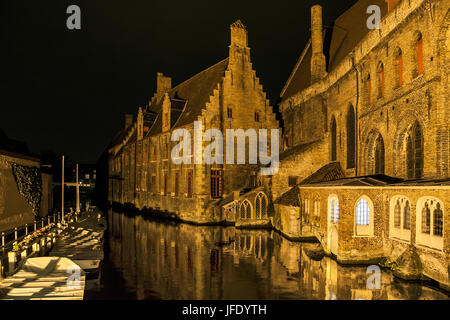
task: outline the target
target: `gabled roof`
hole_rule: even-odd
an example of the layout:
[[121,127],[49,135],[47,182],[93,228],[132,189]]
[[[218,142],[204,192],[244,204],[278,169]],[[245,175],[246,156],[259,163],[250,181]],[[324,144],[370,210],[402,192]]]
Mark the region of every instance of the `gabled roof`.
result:
[[332,162],[328,164],[327,164],[302,181],[300,184],[301,185],[311,184],[316,183],[323,182],[340,179],[345,178],[345,174],[341,167],[339,162]]
[[274,201],[275,204],[279,204],[287,206],[293,206],[300,207],[299,196],[299,190],[298,186],[295,186],[288,191],[283,194]]
[[[171,99],[171,103],[175,110],[181,111],[172,127],[180,127],[195,121],[205,107],[211,96],[213,91],[222,80],[225,75],[225,72],[228,66],[228,57],[218,63],[206,69],[168,91],[169,98]],[[158,114],[155,121],[147,134],[149,136],[161,133],[162,127],[162,106],[164,97],[153,99],[147,109]]]

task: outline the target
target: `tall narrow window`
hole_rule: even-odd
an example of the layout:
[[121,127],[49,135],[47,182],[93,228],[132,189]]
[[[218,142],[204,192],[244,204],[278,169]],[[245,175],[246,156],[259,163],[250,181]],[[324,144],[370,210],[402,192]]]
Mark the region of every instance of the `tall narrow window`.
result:
[[367,76],[366,84],[367,98],[368,105],[369,104],[371,103],[371,92],[372,88],[370,74]]
[[220,170],[211,170],[211,197],[214,198],[220,198],[222,195],[222,171]]
[[402,53],[401,49],[398,49],[396,54],[397,72],[397,87],[401,87],[403,83],[403,60]]
[[385,83],[384,66],[382,62],[379,62],[377,70],[377,82],[378,98],[383,98],[384,96],[384,92],[385,88],[384,85]]
[[433,233],[435,236],[439,236],[442,237],[443,235],[443,212],[440,206],[440,203],[436,203],[436,208],[433,213]]
[[244,219],[251,219],[252,209],[251,211],[251,206],[249,202],[250,201],[245,200],[241,205],[240,210],[241,214],[241,218]]
[[384,174],[385,168],[385,151],[384,142],[382,137],[380,133],[375,142],[375,174]]
[[193,194],[193,170],[191,169],[190,168],[187,172],[187,196],[188,198],[192,198]]
[[232,107],[228,107],[227,110],[227,116],[230,120],[231,119],[233,118],[232,111]]
[[355,113],[352,105],[350,105],[347,115],[347,167],[348,169],[353,168],[355,168],[355,157],[356,141],[355,136],[356,138],[356,124]]
[[401,213],[400,200],[397,200],[394,210],[394,227],[399,228],[400,228],[401,222]]
[[406,149],[407,173],[409,179],[417,178],[421,178],[423,174],[424,151],[423,150],[423,139],[422,128],[420,124],[416,121],[412,127],[409,135],[406,140]]
[[370,215],[370,208],[368,203],[366,199],[362,198],[361,198],[357,204],[356,209],[356,225],[369,225]]
[[404,216],[403,224],[403,228],[407,230],[410,230],[410,224],[411,208],[409,202],[410,201],[406,201],[406,203],[404,209],[404,213],[403,218]]
[[152,186],[151,187],[153,192],[151,193],[156,194],[157,190],[156,181],[156,176],[154,175],[153,174],[151,178],[151,182]]
[[255,112],[255,122],[259,122],[260,120],[259,116],[259,112]]
[[429,234],[430,232],[430,214],[431,216],[430,209],[428,203],[429,202],[426,202],[424,207],[422,210],[422,229],[421,227],[422,233],[424,233]]
[[168,192],[168,173],[166,172],[164,172],[164,195],[167,196]]
[[415,46],[416,54],[417,72],[417,76],[421,75],[423,72],[423,41],[422,36],[419,32],[416,36],[416,41]]
[[267,205],[267,199],[264,194],[260,193],[259,193],[256,198],[255,201],[255,207],[256,219],[262,219],[266,217]]
[[177,171],[175,172],[174,181],[174,190],[175,196],[178,196],[179,194],[179,172]]
[[331,120],[331,161],[336,161],[337,159],[337,134],[336,121],[334,115]]

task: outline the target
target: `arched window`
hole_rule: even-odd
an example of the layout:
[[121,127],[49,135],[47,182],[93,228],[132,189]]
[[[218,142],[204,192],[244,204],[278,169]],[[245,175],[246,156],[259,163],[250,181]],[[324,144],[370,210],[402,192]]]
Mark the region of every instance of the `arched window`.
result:
[[371,94],[372,86],[370,74],[368,74],[365,83],[366,91],[367,103],[370,104],[372,99],[371,98]]
[[314,201],[314,221],[316,225],[318,225],[320,221],[320,199],[316,198]]
[[436,236],[442,237],[443,235],[443,212],[441,208],[440,207],[440,203],[438,203],[437,202],[436,207],[433,212],[433,234]]
[[423,72],[423,40],[422,35],[420,32],[416,32],[414,39],[415,60],[415,67],[413,71],[414,72],[413,76],[414,78],[421,75]]
[[382,62],[379,62],[377,69],[377,88],[378,98],[380,98],[384,97],[385,83],[384,65],[383,64]]
[[410,224],[411,208],[409,199],[405,196],[400,195],[392,197],[390,201],[389,236],[392,238],[399,239],[410,242],[411,240],[410,228]]
[[396,53],[395,51],[396,69],[396,85],[397,87],[401,87],[403,83],[403,57],[402,52],[400,48],[397,48]]
[[356,125],[355,112],[352,105],[350,105],[347,114],[347,122],[346,120],[347,128],[347,167],[348,169],[353,168],[355,168],[355,157],[356,141],[355,136],[356,138]]
[[251,215],[252,211],[250,203],[248,200],[245,200],[241,205],[240,209],[241,215],[241,219],[251,219]]
[[409,202],[410,201],[406,201],[404,209],[403,222],[403,228],[406,230],[410,230],[410,226],[411,208]]
[[337,197],[332,197],[330,203],[330,221],[333,223],[338,223],[339,219],[339,201]]
[[444,218],[444,206],[442,201],[434,197],[423,197],[418,200],[416,207],[416,225],[419,226],[416,230],[416,243],[428,246],[436,249],[443,250],[444,246],[444,236],[443,232],[445,223]]
[[366,199],[365,198],[361,198],[357,204],[356,209],[356,225],[365,226],[365,225],[369,225],[370,217],[370,208],[368,203]]
[[266,196],[262,193],[259,193],[256,198],[255,201],[255,207],[256,215],[256,219],[262,219],[266,218],[267,214],[267,200]]
[[384,174],[385,170],[385,151],[384,142],[382,137],[380,133],[375,142],[375,174]]
[[331,127],[331,161],[336,161],[337,159],[337,133],[336,120],[334,116],[332,116],[330,127]]
[[406,149],[407,173],[409,179],[417,178],[421,178],[423,174],[423,139],[422,128],[420,124],[416,121],[411,130],[407,138],[406,143]]

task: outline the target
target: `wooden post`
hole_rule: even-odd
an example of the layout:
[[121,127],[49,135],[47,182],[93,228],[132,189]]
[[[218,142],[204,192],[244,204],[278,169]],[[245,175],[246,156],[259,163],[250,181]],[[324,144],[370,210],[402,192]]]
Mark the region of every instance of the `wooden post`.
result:
[[15,240],[17,240],[17,228],[16,226],[14,230],[16,231],[14,231],[15,235]]
[[9,263],[8,275],[12,275],[13,274],[15,270],[16,256],[16,252],[12,251],[11,251],[9,252],[8,253],[8,265]]

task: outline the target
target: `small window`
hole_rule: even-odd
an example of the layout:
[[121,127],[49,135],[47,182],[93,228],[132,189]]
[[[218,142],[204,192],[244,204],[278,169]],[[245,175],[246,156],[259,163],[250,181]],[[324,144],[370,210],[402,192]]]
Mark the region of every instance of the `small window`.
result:
[[179,194],[179,173],[180,172],[176,171],[174,177],[174,190],[175,196],[178,196]]
[[259,122],[260,120],[259,116],[259,112],[255,112],[255,122]]
[[193,170],[191,169],[190,168],[187,172],[187,196],[188,198],[192,198],[193,194]]
[[397,68],[396,72],[397,80],[397,87],[401,87],[403,83],[403,57],[401,49],[398,48],[396,52],[396,62]]
[[230,120],[231,119],[233,118],[232,111],[232,107],[227,107],[227,116]]
[[296,176],[289,176],[289,186],[291,186],[292,187],[297,185],[297,183],[298,177]]
[[433,213],[433,234],[436,236],[442,237],[443,235],[443,212],[440,206],[440,203],[436,203],[436,208]]

